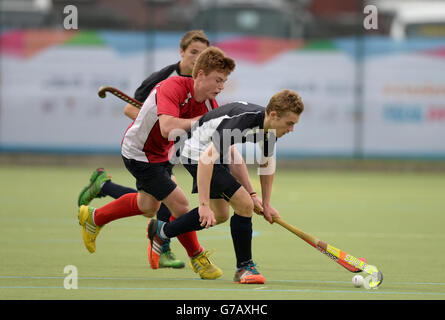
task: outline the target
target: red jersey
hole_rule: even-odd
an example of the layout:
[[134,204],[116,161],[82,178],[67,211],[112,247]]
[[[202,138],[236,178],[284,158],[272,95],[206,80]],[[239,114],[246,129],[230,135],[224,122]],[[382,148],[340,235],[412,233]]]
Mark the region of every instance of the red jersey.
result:
[[201,102],[197,102],[194,98],[193,79],[184,77],[175,76],[167,79],[159,83],[152,91],[145,101],[137,117],[129,127],[126,132],[122,141],[122,155],[126,158],[144,162],[155,163],[164,162],[169,160],[169,151],[175,142],[162,137],[160,129],[158,116],[163,114],[172,116],[178,118],[184,118],[188,119],[200,116],[218,107],[217,103],[214,99]]

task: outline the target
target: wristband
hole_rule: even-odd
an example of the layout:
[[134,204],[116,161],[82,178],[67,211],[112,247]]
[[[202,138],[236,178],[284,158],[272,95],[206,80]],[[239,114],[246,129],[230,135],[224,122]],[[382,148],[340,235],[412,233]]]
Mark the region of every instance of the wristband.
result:
[[250,196],[256,195],[258,194],[254,191],[250,193]]

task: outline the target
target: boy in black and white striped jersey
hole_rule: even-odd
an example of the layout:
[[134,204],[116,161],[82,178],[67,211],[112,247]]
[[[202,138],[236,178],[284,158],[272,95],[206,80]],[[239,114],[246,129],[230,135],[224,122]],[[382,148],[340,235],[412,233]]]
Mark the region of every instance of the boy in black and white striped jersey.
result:
[[[268,222],[273,223],[273,217],[279,217],[279,212],[270,205],[272,185],[275,168],[275,159],[274,152],[276,139],[292,131],[304,109],[303,103],[298,94],[290,90],[282,90],[274,95],[266,108],[246,102],[235,102],[220,107],[203,115],[191,129],[181,148],[181,160],[194,179],[193,192],[199,194],[199,207],[168,224],[154,219],[149,223],[149,236],[151,240],[160,243],[185,232],[207,228],[228,220],[230,214],[229,205],[235,210],[230,223],[237,264],[234,281],[240,283],[265,283],[265,278],[258,272],[252,259],[251,241],[252,237],[252,224],[251,220],[253,211],[262,212]],[[262,201],[253,201],[251,197],[257,197],[255,192],[250,193],[231,175],[228,165],[238,153],[234,149],[234,143],[250,142],[260,143],[263,158],[259,169],[262,193]]]

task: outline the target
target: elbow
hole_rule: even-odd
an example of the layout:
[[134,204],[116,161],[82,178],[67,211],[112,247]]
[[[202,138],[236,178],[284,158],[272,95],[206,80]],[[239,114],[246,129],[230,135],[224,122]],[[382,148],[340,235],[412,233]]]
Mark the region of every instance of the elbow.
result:
[[170,138],[169,137],[170,131],[167,127],[166,129],[165,126],[160,126],[160,128],[161,136],[166,139]]
[[171,122],[173,121],[169,121],[170,118],[164,115],[160,115],[158,121],[159,129],[162,137],[166,139],[168,139],[174,125],[175,124]]
[[128,104],[128,105],[125,106],[124,110],[124,114],[129,118],[133,120],[135,120],[138,114],[139,110],[135,111],[136,108]]
[[125,106],[124,110],[124,114],[128,117],[130,117],[130,114],[128,106],[129,105]]
[[171,140],[172,136],[171,136],[174,132],[174,128],[168,123],[164,122],[160,122],[159,125],[160,132],[162,137],[166,139]]

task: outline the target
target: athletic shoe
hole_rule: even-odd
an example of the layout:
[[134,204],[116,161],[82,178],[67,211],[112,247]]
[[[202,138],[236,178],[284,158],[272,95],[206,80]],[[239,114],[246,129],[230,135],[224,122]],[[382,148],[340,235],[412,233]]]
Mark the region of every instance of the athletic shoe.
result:
[[101,188],[104,182],[111,180],[111,176],[107,175],[103,168],[97,168],[93,173],[90,178],[90,182],[88,186],[84,187],[80,193],[78,199],[78,206],[85,205],[85,206],[89,205],[91,201],[95,198],[100,198],[105,196],[101,194]]
[[82,227],[82,236],[85,246],[90,253],[94,253],[96,250],[96,245],[95,241],[102,227],[96,225],[93,219],[93,215],[95,208],[82,205],[79,209],[78,217],[79,223]]
[[237,269],[233,281],[237,283],[244,284],[264,284],[266,280],[265,279],[258,271],[256,268],[256,263],[255,265],[252,261],[247,264],[247,265]]
[[216,279],[222,276],[223,273],[222,270],[215,265],[208,259],[209,255],[213,253],[213,252],[204,251],[190,260],[190,264],[195,273],[198,273],[202,279]]
[[152,269],[159,269],[159,263],[163,245],[167,242],[168,239],[165,239],[160,236],[160,231],[165,222],[160,221],[155,219],[150,219],[148,224],[147,231],[149,241],[148,244],[148,257],[149,263]]
[[169,247],[165,252],[163,247],[163,251],[160,256],[159,263],[159,268],[184,268],[185,264],[184,262],[176,258],[173,252],[172,252]]

